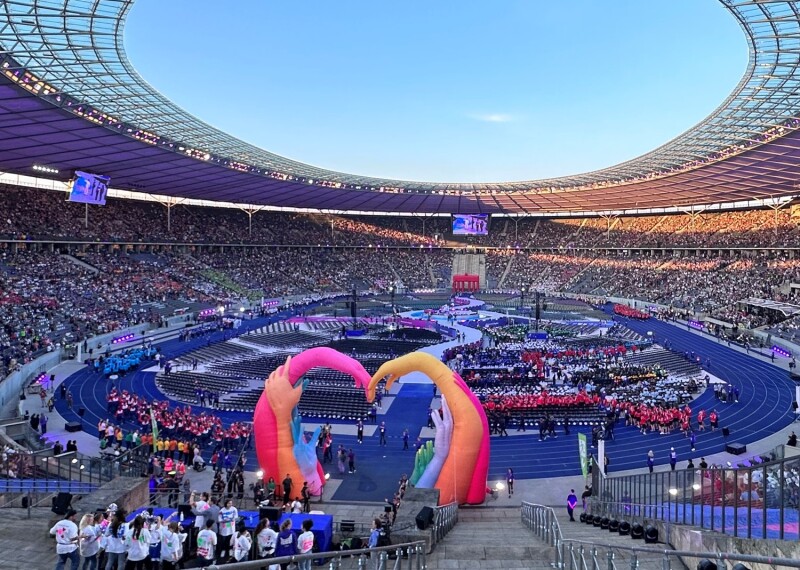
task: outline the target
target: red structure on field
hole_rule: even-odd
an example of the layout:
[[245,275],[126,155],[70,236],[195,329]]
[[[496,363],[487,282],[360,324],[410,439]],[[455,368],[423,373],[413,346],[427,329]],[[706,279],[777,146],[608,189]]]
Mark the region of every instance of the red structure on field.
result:
[[474,292],[479,290],[479,275],[465,274],[461,275],[453,275],[452,290],[457,293],[462,292]]

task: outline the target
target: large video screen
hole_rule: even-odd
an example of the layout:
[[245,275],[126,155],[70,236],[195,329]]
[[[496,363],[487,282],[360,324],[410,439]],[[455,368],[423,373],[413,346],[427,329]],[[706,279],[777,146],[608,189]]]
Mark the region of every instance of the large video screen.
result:
[[454,235],[488,235],[489,214],[452,214],[452,231]]
[[74,180],[69,197],[69,201],[91,204],[105,205],[110,177],[78,171],[76,171]]

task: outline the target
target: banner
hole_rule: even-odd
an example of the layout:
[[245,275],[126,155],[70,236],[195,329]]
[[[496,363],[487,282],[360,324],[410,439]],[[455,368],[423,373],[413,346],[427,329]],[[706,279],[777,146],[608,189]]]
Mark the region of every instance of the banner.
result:
[[588,451],[586,435],[582,433],[579,433],[578,436],[579,456],[583,477],[586,478],[588,474]]

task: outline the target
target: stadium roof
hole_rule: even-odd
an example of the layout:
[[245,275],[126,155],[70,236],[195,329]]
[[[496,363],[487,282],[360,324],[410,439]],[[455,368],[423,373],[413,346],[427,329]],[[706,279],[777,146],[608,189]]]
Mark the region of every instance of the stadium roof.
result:
[[195,118],[149,86],[126,59],[122,31],[133,0],[3,0],[0,11],[0,170],[31,175],[34,163],[51,167],[66,181],[77,168],[110,175],[113,187],[173,196],[260,205],[339,210],[418,212],[595,212],[640,208],[701,205],[795,195],[800,169],[800,9],[793,0],[719,0],[739,22],[751,49],[748,67],[736,89],[710,116],[688,131],[647,154],[616,166],[580,175],[532,181],[485,183],[430,183],[373,178],[331,171],[294,161],[246,143]]

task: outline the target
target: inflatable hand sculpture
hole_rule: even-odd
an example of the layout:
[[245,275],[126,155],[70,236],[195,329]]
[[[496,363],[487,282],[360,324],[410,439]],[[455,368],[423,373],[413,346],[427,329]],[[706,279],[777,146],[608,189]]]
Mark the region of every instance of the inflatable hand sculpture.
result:
[[[417,483],[424,473],[433,458],[434,454],[433,441],[428,441],[417,450],[415,457],[415,464],[414,469],[410,478],[410,481],[413,486],[418,486]],[[431,485],[427,488],[433,487]]]
[[[447,504],[455,501],[460,504],[479,504],[484,501],[489,459],[489,437],[488,424],[483,408],[458,374],[451,370],[443,363],[431,355],[423,352],[414,352],[384,363],[373,376],[367,389],[367,399],[372,402],[378,382],[388,376],[386,386],[387,390],[401,376],[417,371],[426,374],[434,383],[442,394],[452,416],[452,434],[449,439],[450,445],[435,481],[435,488],[440,489],[440,504]],[[439,451],[434,449],[434,457],[425,469],[424,477],[434,463]],[[439,440],[437,436],[436,446],[441,445]]]
[[442,400],[442,413],[441,417],[438,410],[432,410],[431,416],[436,429],[435,434],[433,455],[430,459],[422,474],[416,483],[416,486],[422,488],[434,488],[445,462],[451,451],[451,446],[453,427],[453,419],[445,398],[443,395]]
[[325,346],[305,351],[294,357],[288,357],[286,363],[271,373],[265,383],[265,388],[254,412],[254,433],[259,463],[264,472],[264,478],[273,477],[280,482],[288,473],[296,487],[297,496],[302,482],[307,482],[312,494],[321,494],[324,483],[324,472],[317,459],[315,447],[319,429],[309,441],[305,440],[297,408],[305,383],[299,381],[304,374],[316,367],[328,367],[352,376],[357,387],[366,389],[370,381],[369,375],[358,361]]

